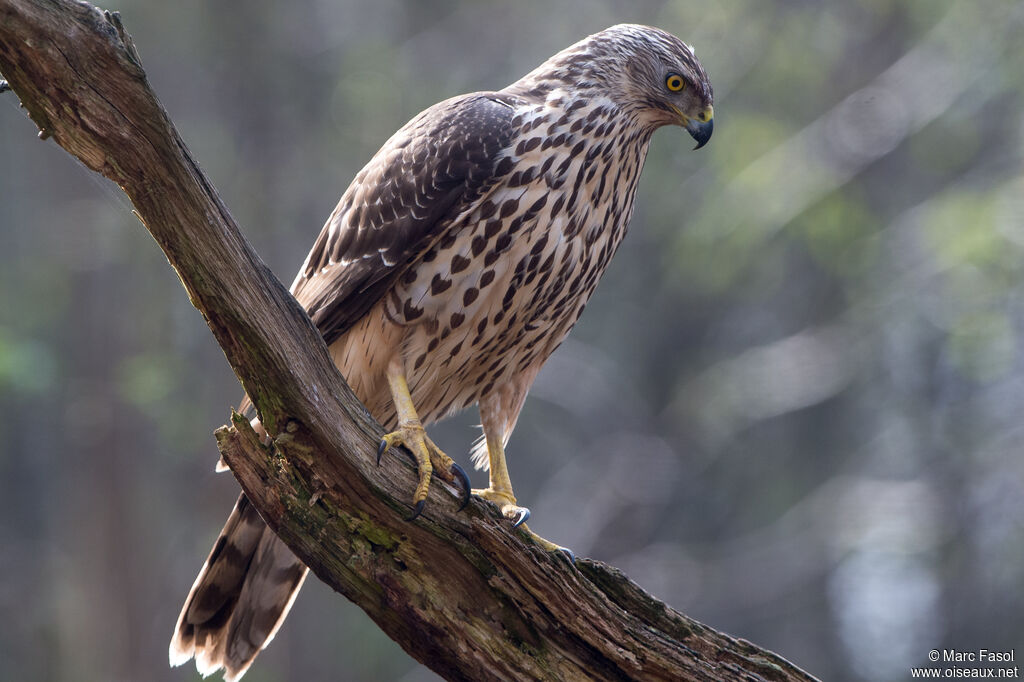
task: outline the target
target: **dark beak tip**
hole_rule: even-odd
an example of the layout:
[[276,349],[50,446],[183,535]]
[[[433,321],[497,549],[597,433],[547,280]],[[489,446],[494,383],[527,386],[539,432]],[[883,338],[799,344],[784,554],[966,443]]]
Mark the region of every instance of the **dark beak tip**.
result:
[[690,134],[698,143],[693,149],[696,150],[705,146],[712,136],[713,130],[713,118],[703,123],[697,123],[687,126],[687,129]]

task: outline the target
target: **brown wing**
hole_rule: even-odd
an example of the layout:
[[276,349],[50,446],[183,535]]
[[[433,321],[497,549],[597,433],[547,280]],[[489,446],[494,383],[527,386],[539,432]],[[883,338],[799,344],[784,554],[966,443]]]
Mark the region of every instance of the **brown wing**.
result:
[[446,100],[426,110],[399,130],[357,175],[324,226],[291,289],[329,344],[343,334],[387,292],[398,277],[439,239],[456,218],[474,205],[512,164],[496,158],[508,146],[513,134],[514,97],[495,93],[477,93]]

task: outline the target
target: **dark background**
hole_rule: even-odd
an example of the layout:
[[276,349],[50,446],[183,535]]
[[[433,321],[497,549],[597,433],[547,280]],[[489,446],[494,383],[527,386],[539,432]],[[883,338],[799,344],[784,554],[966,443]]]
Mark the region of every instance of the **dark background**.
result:
[[[510,470],[539,534],[621,568],[653,594],[710,625],[767,646],[826,680],[901,680],[935,648],[1024,650],[1024,360],[1020,351],[1024,322],[1024,7],[1017,2],[747,0],[560,2],[251,1],[247,3],[126,1],[117,6],[164,106],[259,253],[287,285],[347,182],[393,130],[434,101],[466,91],[501,88],[581,36],[625,20],[659,25],[694,45],[716,87],[716,134],[700,153],[681,129],[662,130],[654,138],[630,232],[575,332],[540,375],[509,448]],[[168,670],[165,652],[180,605],[236,497],[231,474],[215,475],[213,433],[241,392],[212,336],[118,188],[83,168],[37,132],[9,92],[0,103],[0,680],[195,680],[194,667]],[[313,579],[246,680],[432,680],[354,607]],[[476,415],[471,412],[434,429],[435,439],[466,466]]]

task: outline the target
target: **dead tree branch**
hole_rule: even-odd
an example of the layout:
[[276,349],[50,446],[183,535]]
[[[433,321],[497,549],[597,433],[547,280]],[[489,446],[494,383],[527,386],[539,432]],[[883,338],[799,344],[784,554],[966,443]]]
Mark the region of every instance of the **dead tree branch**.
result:
[[377,469],[372,456],[382,431],[359,404],[331,362],[319,334],[299,306],[244,239],[210,182],[204,177],[149,86],[139,58],[117,15],[71,0],[0,0],[0,70],[40,130],[89,167],[116,182],[132,200],[140,219],[160,245],[257,408],[273,442],[265,448],[243,418],[217,432],[218,445],[249,498],[273,528],[317,576],[363,608],[385,632],[414,657],[449,679],[811,680],[809,676],[776,655],[702,625],[655,600],[617,570],[583,558],[574,566],[537,548],[503,522],[493,505],[477,500],[457,515],[454,490],[435,481],[425,514],[413,524],[405,521],[415,480],[412,467],[393,457]]

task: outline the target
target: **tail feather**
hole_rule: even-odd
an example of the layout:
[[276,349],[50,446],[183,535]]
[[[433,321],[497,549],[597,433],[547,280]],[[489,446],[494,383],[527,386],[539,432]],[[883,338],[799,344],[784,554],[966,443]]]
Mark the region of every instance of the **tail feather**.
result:
[[239,499],[192,588],[179,616],[169,649],[171,665],[180,665],[195,657],[198,671],[205,676],[224,668],[224,679],[230,682],[241,677],[258,654],[271,640],[284,620],[307,574],[308,570],[266,525],[243,493]]

